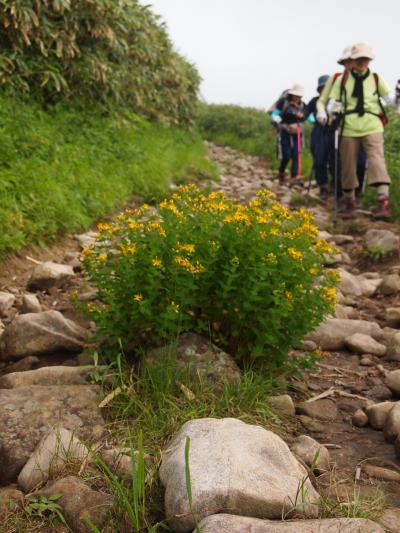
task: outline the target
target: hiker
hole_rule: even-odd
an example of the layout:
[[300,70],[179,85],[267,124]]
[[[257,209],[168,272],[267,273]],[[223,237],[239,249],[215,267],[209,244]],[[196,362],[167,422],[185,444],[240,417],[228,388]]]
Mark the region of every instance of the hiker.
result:
[[368,158],[367,184],[377,188],[377,207],[374,212],[375,218],[386,218],[390,216],[389,203],[389,190],[390,178],[387,171],[384,156],[384,144],[383,129],[387,119],[381,100],[382,97],[389,104],[389,89],[385,83],[377,74],[370,71],[369,64],[375,58],[370,44],[364,43],[358,43],[352,46],[350,59],[352,64],[350,72],[344,72],[334,83],[329,95],[331,99],[327,108],[334,112],[339,113],[341,134],[340,150],[341,156],[341,173],[345,204],[341,214],[344,219],[353,217],[356,206],[355,191],[359,184],[357,173],[357,160],[360,147],[364,149]]
[[395,104],[397,111],[400,111],[400,78],[397,82],[395,89]]
[[285,170],[290,160],[291,162],[291,178],[292,182],[300,182],[300,156],[302,144],[302,133],[301,124],[305,119],[305,105],[302,99],[304,92],[303,86],[299,84],[295,84],[287,91],[287,95],[278,101],[275,109],[272,113],[272,120],[278,132],[278,156],[280,163],[278,178],[281,184],[285,181]]
[[[327,81],[316,105],[317,110],[316,119],[319,124],[323,125],[328,124],[328,150],[329,168],[331,172],[333,181],[335,180],[335,130],[337,126],[337,117],[334,113],[329,118],[326,109],[333,87],[337,82],[342,73],[337,72]],[[363,191],[364,182],[367,164],[367,158],[364,150],[360,146],[357,163],[357,176],[359,184],[355,195],[360,196]],[[354,61],[351,59],[352,45],[345,47],[341,55],[337,61],[339,65],[343,66],[345,72],[350,73]],[[340,166],[340,154],[338,160],[338,167],[336,175],[337,182],[334,186],[338,197],[342,197]]]
[[[329,193],[328,184],[328,172],[330,140],[330,131],[327,122],[316,121],[314,124],[311,135],[311,151],[313,158],[313,167],[315,175],[315,178],[320,190],[320,196],[325,199],[326,199]],[[323,75],[318,78],[317,88],[318,96],[313,97],[307,105],[305,114],[306,118],[310,116],[317,117],[317,102],[326,84],[330,78],[328,75]]]

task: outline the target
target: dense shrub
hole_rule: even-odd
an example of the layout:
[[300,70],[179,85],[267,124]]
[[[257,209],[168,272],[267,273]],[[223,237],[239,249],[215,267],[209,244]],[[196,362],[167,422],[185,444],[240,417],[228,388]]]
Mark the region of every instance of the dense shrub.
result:
[[0,256],[6,251],[17,250],[25,244],[46,241],[59,234],[69,233],[88,228],[91,224],[122,206],[132,194],[140,195],[150,202],[165,195],[170,182],[213,175],[215,170],[206,157],[205,148],[200,135],[181,129],[152,124],[121,108],[114,114],[103,116],[95,109],[84,110],[68,105],[58,105],[49,112],[44,111],[38,103],[0,94]]
[[98,243],[86,250],[84,263],[90,280],[98,287],[101,305],[89,304],[88,311],[97,324],[99,336],[105,347],[112,348],[120,342],[125,350],[171,338],[180,332],[194,330],[205,333],[242,359],[262,358],[273,365],[282,364],[290,347],[332,311],[335,301],[335,272],[323,269],[322,258],[329,250],[327,243],[315,240],[318,230],[312,223],[312,214],[306,211],[290,212],[271,198],[271,193],[262,190],[247,207],[229,200],[219,192],[204,194],[193,186],[186,186],[168,200],[161,202],[157,211],[147,206],[120,214],[112,224],[99,224]]
[[55,0],[47,1],[25,0],[1,0],[0,5],[0,83],[15,90],[42,96],[47,101],[68,97],[86,101],[120,102],[146,117],[166,120],[173,123],[192,121],[200,77],[195,68],[174,51],[164,27],[148,6],[141,5],[135,0]]

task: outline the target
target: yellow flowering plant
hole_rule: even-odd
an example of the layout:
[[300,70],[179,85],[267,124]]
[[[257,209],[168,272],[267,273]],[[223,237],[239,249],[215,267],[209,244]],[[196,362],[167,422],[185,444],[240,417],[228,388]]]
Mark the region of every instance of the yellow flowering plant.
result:
[[289,349],[299,341],[305,333],[316,327],[335,306],[337,273],[323,266],[324,255],[333,251],[326,242],[317,239],[318,231],[313,222],[313,215],[307,210],[291,211],[277,202],[269,191],[261,190],[247,206],[225,198],[222,192],[205,193],[190,184],[181,188],[168,199],[161,202],[156,208],[145,205],[119,215],[114,223],[100,225],[97,242],[84,252],[84,265],[90,280],[98,287],[100,305],[88,307],[88,312],[96,322],[101,341],[109,348],[120,343],[126,351],[169,339],[185,331],[196,331],[211,336],[212,340],[241,360],[261,358],[276,366],[284,364]]

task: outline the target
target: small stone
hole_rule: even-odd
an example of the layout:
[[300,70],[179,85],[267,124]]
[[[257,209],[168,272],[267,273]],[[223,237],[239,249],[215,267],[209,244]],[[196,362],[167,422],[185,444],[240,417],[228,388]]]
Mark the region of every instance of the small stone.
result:
[[303,435],[296,438],[292,445],[290,446],[293,453],[312,469],[314,473],[321,474],[329,470],[330,468],[330,459],[329,452],[326,447],[325,447],[310,437],[305,435]]
[[391,390],[393,394],[398,395],[400,395],[400,369],[399,369],[387,373],[385,380],[385,383],[387,387]]
[[18,477],[18,484],[25,492],[29,492],[41,483],[48,480],[49,476],[61,471],[65,468],[66,464],[76,462],[80,463],[88,458],[89,452],[85,445],[81,443],[79,439],[75,437],[73,433],[63,428],[59,429],[44,437],[21,471]]
[[299,349],[303,351],[307,351],[312,352],[316,350],[317,349],[317,345],[315,342],[308,340],[304,340],[298,345],[300,346],[296,346],[296,349]]
[[13,294],[6,292],[0,292],[0,316],[5,317],[6,317],[8,312],[14,304],[15,300],[15,296]]
[[303,402],[297,405],[296,408],[297,413],[306,415],[319,420],[334,421],[337,417],[338,413],[336,405],[332,400],[327,399],[323,399],[310,402]]
[[390,307],[386,309],[386,320],[389,326],[391,326],[395,327],[400,325],[400,307]]
[[380,357],[386,354],[387,349],[384,345],[379,343],[374,339],[370,336],[360,333],[355,333],[345,339],[345,344],[350,350],[360,354],[370,354],[375,355]]
[[353,425],[360,428],[366,426],[368,423],[368,417],[364,411],[358,408],[352,416],[352,421]]
[[374,366],[374,362],[371,358],[367,356],[363,356],[360,361],[360,365],[363,366]]
[[74,322],[66,318],[59,312],[52,310],[39,313],[30,313],[18,316],[5,329],[0,342],[0,347],[3,358],[22,358],[28,355],[42,355],[57,352],[80,352],[87,341],[88,337],[87,333],[84,329]]
[[400,240],[398,236],[389,230],[369,229],[365,235],[365,245],[368,250],[373,253],[383,253],[383,254],[392,252],[399,249]]
[[325,425],[322,423],[308,416],[304,415],[299,415],[298,418],[299,420],[306,430],[311,432],[318,433],[324,433],[326,429]]
[[385,334],[386,339],[387,349],[386,359],[390,361],[400,361],[400,332],[395,331],[391,333]]
[[269,402],[272,408],[282,415],[289,416],[295,416],[295,407],[292,399],[290,395],[285,394],[283,395],[273,396],[269,398]]
[[42,308],[40,303],[36,295],[32,294],[26,294],[23,296],[22,305],[22,310],[21,308],[22,313],[38,313],[42,311]]
[[387,401],[383,402],[366,407],[366,413],[368,417],[369,423],[371,427],[377,430],[381,430],[384,428],[388,414],[395,404],[396,403]]
[[400,472],[386,468],[381,467],[366,463],[363,467],[363,470],[368,476],[385,481],[389,481],[400,482]]
[[378,292],[383,295],[390,295],[397,294],[400,290],[400,276],[397,274],[389,274],[384,277],[381,283],[378,287]]
[[340,245],[347,244],[354,242],[354,237],[350,235],[339,234],[336,234],[332,235],[331,239],[336,245]]
[[38,369],[21,372],[8,373],[0,378],[0,388],[5,389],[10,389],[19,387],[53,385],[76,385],[85,384],[88,378],[95,368],[94,366],[79,366],[75,367],[63,366],[50,366],[48,367],[42,367]]
[[55,263],[50,261],[49,261],[36,266],[28,283],[28,289],[37,290],[46,290],[52,287],[60,287],[75,276],[72,266]]
[[385,439],[389,442],[394,442],[400,433],[400,402],[396,402],[395,404],[388,414],[385,425],[384,429],[384,433]]
[[79,478],[74,476],[69,476],[49,483],[36,494],[47,497],[56,494],[63,494],[57,501],[57,504],[61,506],[63,514],[70,528],[76,533],[90,533],[94,530],[89,525],[85,519],[89,518],[91,522],[95,525],[97,529],[103,531],[103,526],[112,507],[114,497],[105,493],[93,490]]
[[389,388],[382,384],[378,384],[373,386],[369,389],[368,394],[369,397],[374,398],[379,401],[381,402],[386,401],[391,399],[393,395]]

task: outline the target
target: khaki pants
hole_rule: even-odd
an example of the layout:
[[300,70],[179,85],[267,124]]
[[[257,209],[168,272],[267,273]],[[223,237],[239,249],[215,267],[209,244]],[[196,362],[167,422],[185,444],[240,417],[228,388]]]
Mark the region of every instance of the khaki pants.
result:
[[375,133],[361,137],[342,137],[340,145],[341,173],[343,190],[353,190],[357,188],[359,184],[357,176],[357,160],[360,147],[362,147],[366,153],[368,159],[367,180],[367,185],[382,184],[390,184],[390,179],[386,167],[384,155],[384,140],[383,133]]

